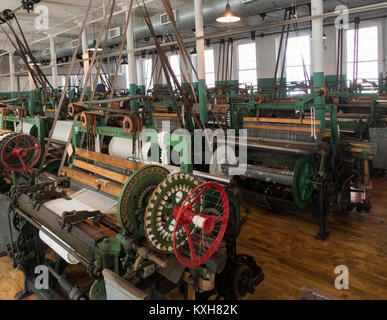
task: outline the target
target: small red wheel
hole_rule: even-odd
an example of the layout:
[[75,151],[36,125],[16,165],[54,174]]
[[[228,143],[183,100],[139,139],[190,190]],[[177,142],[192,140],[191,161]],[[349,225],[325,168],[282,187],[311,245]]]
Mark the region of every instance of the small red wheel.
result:
[[[189,267],[195,267],[201,265],[211,258],[221,243],[227,227],[229,212],[229,202],[227,194],[225,190],[220,184],[213,182],[206,182],[197,187],[190,193],[181,206],[173,208],[173,214],[176,219],[172,237],[175,256],[182,265]],[[176,232],[182,228],[185,232],[187,237],[185,241],[176,244]],[[193,211],[199,209],[201,213]]]
[[21,172],[26,171],[36,165],[40,158],[41,152],[41,147],[37,139],[29,135],[21,134],[16,134],[18,135],[13,135],[8,138],[3,145],[1,149],[1,162],[4,167],[9,170],[17,172]]

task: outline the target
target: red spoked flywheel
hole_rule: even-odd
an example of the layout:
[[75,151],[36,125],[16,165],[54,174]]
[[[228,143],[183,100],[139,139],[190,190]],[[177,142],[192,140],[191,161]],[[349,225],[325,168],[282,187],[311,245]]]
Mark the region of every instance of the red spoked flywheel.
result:
[[41,147],[39,141],[35,138],[29,135],[21,134],[9,134],[7,135],[0,136],[0,151],[1,163],[3,167],[9,170],[17,172],[21,172],[26,171],[36,165],[40,158],[41,152]]
[[[173,214],[176,220],[172,236],[174,252],[176,257],[181,264],[188,267],[195,267],[204,263],[211,258],[221,243],[227,227],[229,214],[229,202],[227,194],[225,190],[220,184],[213,182],[206,182],[195,188],[184,201],[182,205],[173,209]],[[176,234],[182,227],[187,237],[178,244],[176,240]]]

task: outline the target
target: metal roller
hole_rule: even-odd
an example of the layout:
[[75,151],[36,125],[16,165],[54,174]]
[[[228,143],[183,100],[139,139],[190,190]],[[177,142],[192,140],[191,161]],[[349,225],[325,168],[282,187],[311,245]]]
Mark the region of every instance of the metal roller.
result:
[[277,183],[289,186],[293,185],[293,172],[286,169],[280,169],[272,168],[261,166],[248,165],[246,171],[244,175],[247,177],[256,179],[260,181],[263,181]]
[[[301,156],[295,164],[294,170],[290,171],[287,169],[280,169],[254,165],[248,165],[244,176],[257,180],[265,182],[283,185],[291,187],[293,199],[296,204],[299,208],[303,208],[308,205],[313,195],[314,187],[315,166],[311,158],[307,156]],[[222,165],[222,169],[224,167],[233,167],[230,165]]]

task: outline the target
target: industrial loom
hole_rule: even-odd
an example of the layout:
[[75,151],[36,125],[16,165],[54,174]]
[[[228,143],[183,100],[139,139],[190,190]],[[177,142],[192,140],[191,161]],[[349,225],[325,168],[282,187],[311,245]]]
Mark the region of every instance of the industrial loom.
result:
[[[28,171],[34,179],[13,185],[10,194],[10,221],[19,234],[12,249],[15,266],[24,272],[26,289],[16,296],[22,298],[31,293],[36,293],[40,299],[58,299],[60,293],[72,299],[158,299],[168,296],[174,289],[189,299],[205,299],[211,296],[229,299],[240,298],[253,291],[263,279],[263,273],[251,256],[237,254],[235,241],[240,229],[240,216],[238,199],[227,187],[226,180],[200,173],[187,171],[184,167],[162,166],[137,158],[135,154],[129,159],[95,151],[95,144],[91,148],[84,135],[92,135],[81,122],[74,123],[69,165],[62,167],[60,177],[36,170]],[[124,139],[131,143],[137,133],[125,133],[125,129],[98,126],[95,135],[103,135],[111,144],[110,153],[116,153],[114,138],[119,139],[121,147]],[[67,266],[81,263],[90,277],[90,284],[82,288],[70,283],[63,274]],[[51,277],[49,290],[37,290],[35,268],[40,265],[47,266]],[[55,262],[47,251],[48,247],[58,255]]]

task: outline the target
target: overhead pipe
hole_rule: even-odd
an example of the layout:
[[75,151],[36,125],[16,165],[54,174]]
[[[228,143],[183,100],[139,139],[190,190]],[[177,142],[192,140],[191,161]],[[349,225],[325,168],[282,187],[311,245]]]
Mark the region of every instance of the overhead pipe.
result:
[[[344,11],[332,11],[314,16],[308,16],[286,21],[276,21],[267,23],[235,28],[234,29],[220,32],[216,32],[199,38],[194,37],[192,38],[183,39],[184,44],[194,42],[199,39],[211,39],[233,35],[248,32],[269,29],[269,28],[280,27],[284,25],[296,23],[302,23],[311,21],[314,19],[322,18],[326,19],[336,17],[344,13]],[[387,8],[387,1],[382,3],[379,3],[351,8],[345,11],[349,15],[385,9]],[[152,45],[142,47],[129,50],[125,50],[124,53],[135,52],[140,52],[146,50],[154,50],[156,46]],[[161,46],[166,46],[177,45],[176,41],[171,41],[166,43],[162,43]],[[117,56],[117,53],[112,52],[104,55],[105,58]],[[95,45],[94,39],[89,42],[89,47],[94,47]],[[9,54],[9,51],[0,54],[0,57]],[[111,47],[113,41],[108,40],[107,42]],[[59,63],[58,66],[63,66],[69,63]],[[40,62],[42,58],[36,57]],[[379,16],[376,18],[382,18],[385,16]],[[64,47],[57,49],[58,50],[64,49]],[[69,55],[62,55],[63,58]],[[80,48],[78,52],[83,52]],[[4,74],[0,76],[9,76]],[[115,40],[114,38],[109,40]],[[47,39],[45,38],[40,40]]]
[[[252,0],[248,2],[242,2],[242,0],[229,0],[230,7],[239,15],[246,17],[282,9],[294,5],[294,1],[284,0]],[[191,2],[175,9],[175,19],[180,30],[189,30],[195,28],[195,12],[193,2]],[[212,0],[203,0],[202,8],[204,25],[216,22],[216,17],[225,11],[226,1]],[[152,24],[154,29],[157,34],[162,35],[173,33],[173,28],[171,23],[165,24],[161,24],[160,16],[165,12],[161,12],[151,17]],[[134,26],[133,34],[135,40],[144,39],[150,37],[150,32],[144,20]],[[56,56],[59,58],[72,55],[74,49],[70,46],[56,48]],[[108,39],[107,46],[114,46],[120,44],[122,39],[122,35],[113,39]],[[50,55],[43,51],[35,58],[40,61],[50,61]],[[96,40],[88,40],[88,47],[94,47]],[[306,0],[296,5],[298,6],[309,3],[310,0]],[[81,46],[78,51],[78,54],[82,54]]]

